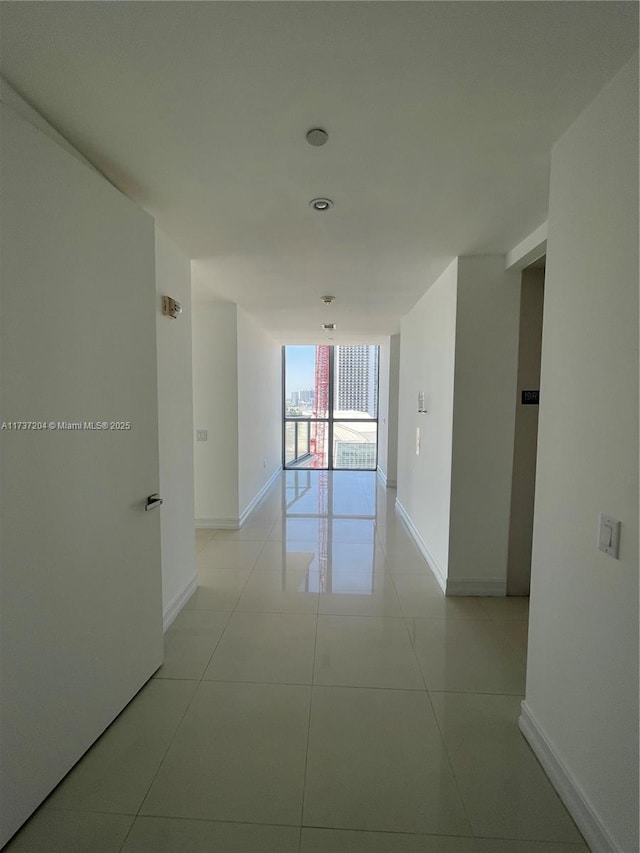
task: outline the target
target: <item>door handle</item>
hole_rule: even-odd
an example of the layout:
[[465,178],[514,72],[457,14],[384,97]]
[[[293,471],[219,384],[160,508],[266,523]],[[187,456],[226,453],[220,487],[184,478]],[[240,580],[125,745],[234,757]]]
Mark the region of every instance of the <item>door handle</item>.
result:
[[149,511],[158,507],[162,505],[163,499],[156,493],[148,496],[145,508],[145,511]]

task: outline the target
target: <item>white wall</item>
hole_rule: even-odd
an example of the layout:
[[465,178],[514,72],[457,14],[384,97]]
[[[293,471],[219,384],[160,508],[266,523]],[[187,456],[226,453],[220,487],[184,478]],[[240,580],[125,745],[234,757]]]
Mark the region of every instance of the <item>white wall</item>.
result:
[[[160,461],[160,494],[164,501],[161,513],[162,584],[165,629],[181,607],[196,581],[194,532],[193,527],[194,509],[193,409],[191,318],[191,281],[190,260],[155,226],[156,301],[158,374],[159,455]],[[169,295],[181,303],[183,311],[176,320],[162,314],[162,295]]]
[[237,359],[237,307],[234,303],[216,302],[194,302],[192,306],[194,429],[208,430],[208,441],[194,443],[195,511],[196,523],[206,526],[237,526],[238,513],[238,382]]
[[504,256],[472,256],[458,258],[458,268],[452,462],[451,489],[451,520],[447,592],[455,592],[504,595],[506,591],[507,563],[516,391],[517,381],[520,278],[519,273],[505,272]]
[[[505,272],[504,256],[468,256],[455,260],[402,321],[400,358],[398,450],[398,506],[441,585],[450,594],[505,595],[513,450],[519,311],[519,273]],[[427,414],[417,413],[417,393],[424,390]],[[416,428],[420,429],[420,455],[416,455]]]
[[197,525],[207,527],[237,527],[258,498],[264,487],[282,466],[281,347],[236,304],[223,302],[194,302],[192,307],[193,345],[194,429],[208,429],[208,442],[195,442],[195,516]]
[[238,486],[239,516],[242,521],[255,500],[272,477],[282,467],[282,349],[248,314],[238,307],[237,314],[238,435],[238,455],[239,481]]
[[[573,810],[594,851],[611,850],[636,853],[638,848],[638,69],[637,54],[582,114],[555,146],[552,155],[542,365],[528,667],[525,712],[555,754],[560,771],[573,785],[579,808]],[[616,561],[596,548],[598,514],[602,511],[622,520],[621,557]]]
[[[426,547],[430,561],[442,584],[446,583],[449,547],[449,521],[451,490],[452,433],[458,260],[455,260],[402,321],[401,332],[398,445],[398,504],[412,522],[414,529]],[[428,414],[417,414],[417,394],[419,390],[425,391]],[[421,429],[421,453],[416,455],[416,427]]]

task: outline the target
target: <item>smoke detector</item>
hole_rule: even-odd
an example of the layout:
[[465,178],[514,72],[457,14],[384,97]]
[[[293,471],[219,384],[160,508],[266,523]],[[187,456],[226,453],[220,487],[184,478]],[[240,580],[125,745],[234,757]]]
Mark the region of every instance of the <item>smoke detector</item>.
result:
[[324,129],[318,128],[311,128],[306,134],[306,139],[309,144],[316,147],[324,145],[328,139],[328,133]]
[[327,306],[331,305],[335,300],[335,296],[329,295],[325,295],[321,297],[320,297],[322,302]]
[[332,331],[336,329],[336,324],[334,323],[324,323],[323,322],[322,327],[325,331]]
[[314,210],[320,212],[328,210],[333,207],[333,201],[327,198],[322,197],[318,197],[311,200],[309,204]]

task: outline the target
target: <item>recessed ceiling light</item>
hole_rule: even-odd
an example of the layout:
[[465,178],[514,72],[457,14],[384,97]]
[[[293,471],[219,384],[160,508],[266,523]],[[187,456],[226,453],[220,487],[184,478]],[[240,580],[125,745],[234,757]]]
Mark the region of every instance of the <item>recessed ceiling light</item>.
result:
[[326,198],[315,198],[310,201],[309,205],[316,211],[325,211],[333,207],[333,203],[330,199]]
[[324,129],[318,128],[314,128],[307,131],[306,138],[309,144],[316,147],[324,145],[328,139],[328,133]]

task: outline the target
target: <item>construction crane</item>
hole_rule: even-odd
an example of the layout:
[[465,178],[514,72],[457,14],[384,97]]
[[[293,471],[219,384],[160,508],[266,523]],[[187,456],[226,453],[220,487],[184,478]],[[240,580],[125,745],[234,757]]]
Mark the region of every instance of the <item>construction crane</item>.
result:
[[326,419],[328,415],[329,395],[329,346],[322,345],[316,347],[315,372],[314,407],[313,416],[316,420],[315,427],[315,435],[311,441],[312,452],[315,456],[314,467],[324,467],[325,445],[327,422],[318,422],[318,418]]

